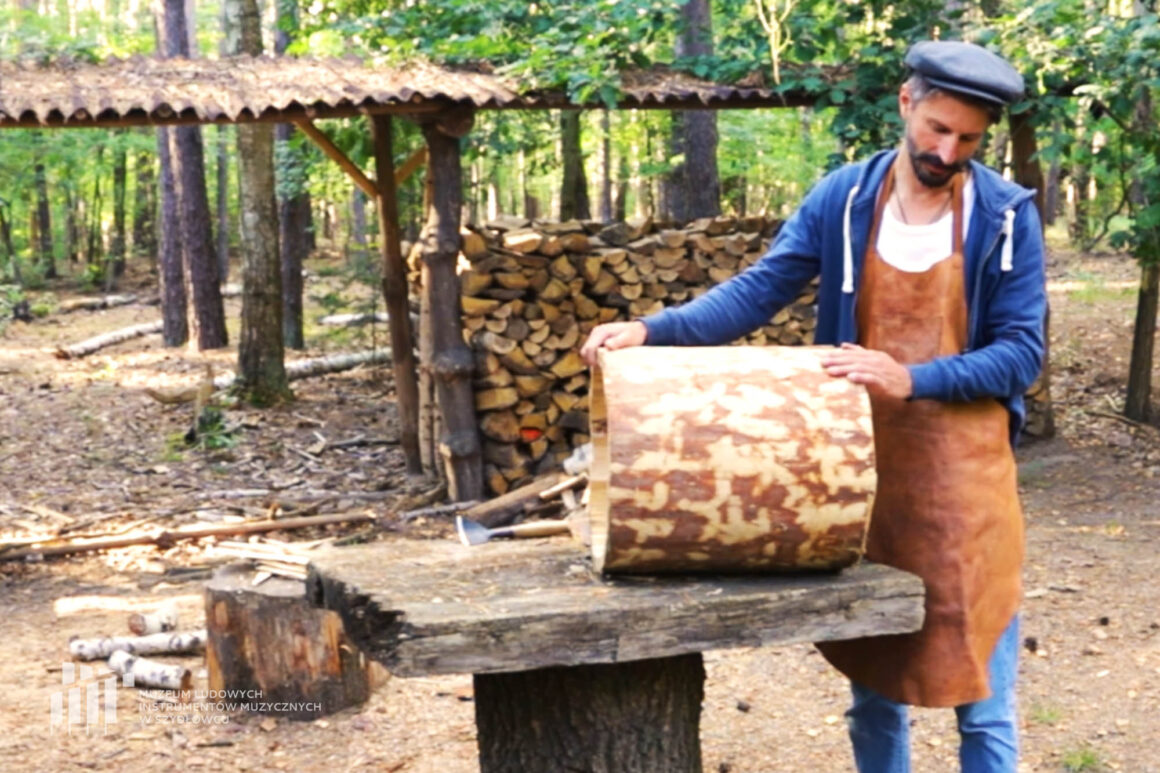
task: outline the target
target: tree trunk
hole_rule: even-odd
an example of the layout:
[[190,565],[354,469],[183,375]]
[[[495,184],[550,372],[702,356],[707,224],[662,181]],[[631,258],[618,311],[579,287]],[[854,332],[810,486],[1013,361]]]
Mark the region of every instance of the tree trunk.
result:
[[[211,222],[205,181],[204,150],[200,126],[177,126],[172,131],[171,159],[180,214],[181,240],[186,281],[193,301],[193,313],[189,318],[195,333],[199,351],[224,347],[229,343],[213,245]],[[191,55],[183,0],[164,0],[165,57]]]
[[45,165],[37,160],[35,167],[35,179],[37,204],[36,217],[37,222],[39,262],[43,269],[44,278],[53,278],[57,276],[53,251],[52,232]]
[[148,256],[155,266],[158,260],[157,234],[156,225],[157,189],[156,174],[152,155],[141,151],[135,157],[135,187],[133,229],[132,233],[134,254]]
[[[675,177],[674,184],[680,187],[678,220],[685,220],[720,215],[720,185],[716,158],[718,141],[716,110],[683,111],[679,121],[674,120],[674,137],[685,160]],[[689,0],[681,8],[683,24],[675,45],[675,53],[678,58],[713,55],[713,36],[710,0]]]
[[690,654],[620,663],[547,668],[529,671],[474,675],[474,692],[481,772],[486,773],[524,773],[528,771],[585,771],[589,773],[701,773],[702,767],[699,740],[699,725],[705,673],[701,654]]
[[613,170],[610,111],[606,108],[601,112],[601,157],[600,161],[601,171],[600,206],[599,217],[602,222],[607,223],[613,219]]
[[125,148],[126,130],[118,129],[113,132],[113,229],[109,254],[110,275],[106,277],[106,291],[111,290],[114,279],[124,275],[127,243],[126,216],[127,162],[127,153]]
[[6,253],[10,270],[13,278],[17,285],[23,287],[24,284],[18,260],[13,247],[10,227],[5,212],[6,203],[0,200],[0,234]]
[[1151,382],[1158,303],[1160,296],[1160,263],[1150,262],[1142,266],[1129,369],[1124,416],[1139,422],[1148,422],[1152,419],[1151,402]]
[[[267,123],[250,123],[237,126],[237,147],[239,164],[243,290],[240,340],[238,346],[238,386],[248,401],[258,405],[269,405],[290,396],[283,360],[282,300],[274,171],[274,127]],[[226,49],[230,55],[261,56],[261,21],[256,0],[226,0],[224,7]]]
[[[1040,217],[1041,229],[1046,220],[1046,206],[1045,183],[1040,165],[1036,158],[1037,146],[1033,116],[1030,112],[1008,114],[1009,123],[1013,176],[1016,183],[1036,191],[1035,201]],[[1027,432],[1039,438],[1054,437],[1055,429],[1050,389],[1050,338],[1048,329],[1050,314],[1045,310],[1044,326],[1045,330],[1044,366],[1038,378],[1028,391],[1034,398],[1027,400],[1028,415]]]
[[591,216],[581,144],[581,113],[576,110],[566,110],[561,112],[560,123],[563,160],[563,179],[560,192],[560,204],[559,217],[561,221],[576,219],[587,219]]
[[428,168],[432,183],[433,201],[423,239],[423,291],[430,305],[434,354],[433,361],[425,364],[433,369],[443,425],[439,448],[447,467],[449,496],[454,501],[478,499],[483,495],[481,448],[476,421],[472,383],[474,360],[462,337],[459,285],[456,266],[460,243],[460,217],[462,200],[462,175],[458,139],[444,132],[438,123],[425,123],[422,128],[429,150]]
[[[101,187],[101,176],[99,172],[93,177],[93,193],[85,213],[88,221],[85,225],[86,233],[86,240],[85,261],[90,265],[99,266],[102,261],[102,246],[100,227],[100,217],[103,207]],[[104,143],[97,144],[95,159],[95,165],[99,170],[102,165],[104,149]]]
[[189,337],[187,309],[188,303],[184,277],[183,254],[175,176],[170,149],[172,128],[157,128],[157,137],[161,184],[161,208],[159,250],[160,279],[163,320],[163,340],[165,345],[171,347],[181,346],[187,342]]
[[[276,129],[278,169],[278,214],[282,288],[282,312],[283,342],[288,348],[300,350],[305,348],[303,326],[303,263],[309,253],[310,201],[305,188],[305,166],[300,153],[290,145],[296,128],[289,124],[279,124]],[[275,34],[275,54],[282,55],[292,40],[292,33],[298,29],[298,0],[277,0],[276,11],[278,22]]]
[[[1157,234],[1157,227],[1153,226],[1138,255],[1142,265],[1129,369],[1125,409],[1125,416],[1136,421],[1145,422],[1152,420],[1151,389],[1158,302],[1160,294],[1160,238]],[[1136,131],[1142,133],[1153,125],[1153,103],[1150,89],[1145,88],[1135,107],[1134,123]],[[1133,213],[1139,212],[1150,206],[1143,182],[1137,178],[1132,181],[1129,194],[1133,204]],[[1145,12],[1138,2],[1134,9],[1137,16]]]
[[[377,115],[372,118],[372,125],[378,192],[376,200],[379,223],[379,237],[382,262],[382,289],[390,321],[389,326],[394,365],[394,375],[400,425],[400,437],[409,474],[420,475],[423,471],[419,440],[419,396],[409,309],[409,299],[406,264],[401,249],[393,163],[392,122],[389,116]],[[459,325],[458,285],[453,265],[451,279],[456,282],[446,300],[454,304],[454,324]],[[456,221],[456,253],[458,255],[458,225]]]
[[228,206],[228,175],[229,167],[228,126],[220,124],[216,127],[217,149],[216,186],[217,193],[216,210],[217,229],[216,236],[216,257],[220,283],[226,283],[229,275],[229,229]]

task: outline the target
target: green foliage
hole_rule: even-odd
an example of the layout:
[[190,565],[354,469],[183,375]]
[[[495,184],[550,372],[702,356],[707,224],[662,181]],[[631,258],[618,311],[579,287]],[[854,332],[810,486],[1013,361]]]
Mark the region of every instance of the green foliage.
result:
[[1064,770],[1068,773],[1090,773],[1104,769],[1102,758],[1098,751],[1085,743],[1083,746],[1066,750],[1061,755],[1061,762]]
[[239,426],[227,424],[225,416],[221,409],[213,406],[206,406],[198,418],[196,434],[191,431],[174,433],[167,437],[167,445],[164,459],[168,461],[180,460],[182,450],[191,448],[203,451],[216,451],[235,447],[239,441]]

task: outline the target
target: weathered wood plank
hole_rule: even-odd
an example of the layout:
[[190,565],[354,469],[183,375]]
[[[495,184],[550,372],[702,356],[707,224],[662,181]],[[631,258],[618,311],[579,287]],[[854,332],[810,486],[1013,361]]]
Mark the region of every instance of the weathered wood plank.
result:
[[327,551],[311,562],[307,590],[312,602],[341,613],[350,639],[399,676],[517,671],[552,666],[629,661],[733,647],[844,639],[918,630],[923,620],[923,590],[920,578],[883,566],[864,563],[841,572],[790,576],[602,577],[592,571],[590,561],[574,541],[560,539],[488,544],[469,548],[450,542],[398,541]]

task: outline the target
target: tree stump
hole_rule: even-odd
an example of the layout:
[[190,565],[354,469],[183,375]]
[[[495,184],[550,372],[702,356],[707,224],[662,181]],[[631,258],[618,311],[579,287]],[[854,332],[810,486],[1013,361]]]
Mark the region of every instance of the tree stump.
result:
[[481,772],[508,773],[584,771],[588,773],[701,773],[699,722],[705,672],[700,653],[620,663],[561,667],[474,676],[476,715]]
[[274,577],[252,586],[253,570],[237,563],[218,570],[206,587],[207,659],[210,691],[228,691],[222,700],[244,701],[262,713],[274,713],[294,719],[314,719],[366,701],[373,689],[375,665],[347,638],[339,614],[316,608],[307,601],[303,581]]
[[615,572],[830,570],[852,565],[863,553],[877,481],[870,405],[865,389],[844,379],[830,377],[820,365],[821,347],[644,347],[602,353],[592,381],[591,408],[593,451],[590,497],[593,560],[596,569]]

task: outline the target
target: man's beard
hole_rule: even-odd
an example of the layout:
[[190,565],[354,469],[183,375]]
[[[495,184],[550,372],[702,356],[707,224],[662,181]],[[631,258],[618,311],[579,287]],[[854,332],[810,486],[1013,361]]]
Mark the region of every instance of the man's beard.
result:
[[908,153],[914,172],[920,183],[929,188],[941,188],[951,181],[953,176],[965,168],[967,162],[960,162],[949,165],[944,164],[936,154],[926,153],[918,153],[916,144],[908,132],[905,139]]

